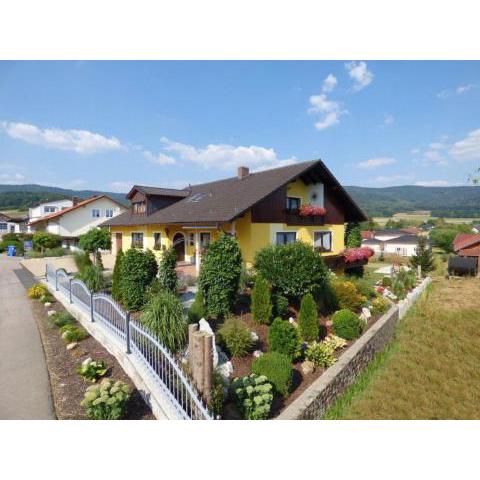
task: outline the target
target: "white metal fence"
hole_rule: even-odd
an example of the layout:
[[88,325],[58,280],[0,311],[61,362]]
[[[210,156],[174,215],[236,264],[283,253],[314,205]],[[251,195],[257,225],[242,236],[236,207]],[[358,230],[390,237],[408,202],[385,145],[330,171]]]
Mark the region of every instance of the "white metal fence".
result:
[[62,269],[55,270],[49,263],[46,267],[46,280],[69,299],[70,303],[77,305],[89,316],[91,321],[101,327],[104,333],[124,343],[126,354],[135,356],[144,367],[143,371],[137,371],[141,375],[146,375],[158,385],[179,419],[213,419],[208,410],[173,356],[164,345],[141,324],[130,318],[130,313],[126,311],[107,293],[92,293],[81,280],[69,277],[66,271]]

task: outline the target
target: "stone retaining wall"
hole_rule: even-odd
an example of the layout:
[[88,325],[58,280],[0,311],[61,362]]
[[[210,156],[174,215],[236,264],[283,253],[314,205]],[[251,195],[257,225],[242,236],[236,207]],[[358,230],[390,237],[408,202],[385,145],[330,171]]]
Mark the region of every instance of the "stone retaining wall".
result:
[[398,322],[430,283],[432,279],[428,277],[410,293],[405,300],[394,306],[385,314],[350,347],[339,359],[334,365],[329,368],[301,395],[279,415],[276,419],[285,420],[320,419],[325,413],[327,409],[346,388],[352,384],[357,376],[366,366],[377,352],[382,351],[388,342],[392,339]]

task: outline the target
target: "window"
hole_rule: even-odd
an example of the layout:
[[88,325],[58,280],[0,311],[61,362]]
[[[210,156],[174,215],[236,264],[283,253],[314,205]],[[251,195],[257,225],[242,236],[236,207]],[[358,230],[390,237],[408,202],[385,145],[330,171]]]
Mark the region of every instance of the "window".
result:
[[332,234],[329,230],[324,232],[315,232],[314,235],[314,247],[319,250],[323,252],[328,252],[332,250]]
[[113,209],[106,209],[105,214],[106,217],[108,218],[112,218],[113,216]]
[[15,226],[14,225],[10,225],[10,232],[13,232],[11,233],[15,232]]
[[154,232],[153,236],[154,238],[154,249],[156,250],[160,250],[161,246],[161,233],[159,232]]
[[195,244],[195,234],[193,233],[189,233],[188,238],[189,247],[190,246],[194,246]]
[[135,214],[142,214],[146,213],[146,202],[134,202],[132,205],[134,215]]
[[1,224],[0,222],[0,230],[7,230],[8,226],[7,227],[7,223],[2,222]]
[[100,218],[100,210],[98,209],[92,209],[92,217],[95,218]]
[[143,247],[143,233],[135,232],[133,232],[132,235],[132,239],[131,244],[132,242],[132,248],[137,248],[142,249]]
[[201,248],[203,248],[207,247],[210,243],[211,237],[209,232],[202,232],[204,233],[200,233],[200,244]]
[[286,207],[289,211],[290,210],[300,209],[301,199],[297,197],[287,197],[287,203]]
[[54,206],[44,206],[44,213],[54,213],[56,210]]
[[276,235],[276,244],[278,245],[283,244],[292,243],[296,241],[296,232],[277,232]]

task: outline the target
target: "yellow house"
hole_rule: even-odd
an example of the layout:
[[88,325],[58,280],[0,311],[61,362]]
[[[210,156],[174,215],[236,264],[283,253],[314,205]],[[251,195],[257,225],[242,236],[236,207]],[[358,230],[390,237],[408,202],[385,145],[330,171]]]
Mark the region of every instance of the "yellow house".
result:
[[259,172],[251,173],[247,167],[239,167],[237,176],[213,182],[190,186],[182,190],[140,186],[134,186],[126,196],[131,202],[131,210],[103,223],[111,230],[113,251],[126,250],[132,247],[154,250],[160,256],[162,251],[171,246],[175,248],[179,262],[194,263],[198,274],[203,250],[223,232],[236,236],[245,262],[248,266],[252,264],[256,252],[266,245],[302,241],[321,251],[327,262],[338,258],[344,247],[345,222],[358,222],[366,219],[365,215],[322,162],[317,160]]

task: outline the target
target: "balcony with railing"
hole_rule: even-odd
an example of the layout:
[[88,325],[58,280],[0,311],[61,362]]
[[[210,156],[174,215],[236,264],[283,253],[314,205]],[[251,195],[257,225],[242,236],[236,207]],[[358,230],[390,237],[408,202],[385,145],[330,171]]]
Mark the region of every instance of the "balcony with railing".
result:
[[302,208],[297,209],[284,209],[284,223],[291,226],[321,226],[325,224],[325,216],[326,212],[320,213],[322,214],[310,213],[306,214]]

